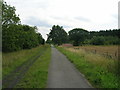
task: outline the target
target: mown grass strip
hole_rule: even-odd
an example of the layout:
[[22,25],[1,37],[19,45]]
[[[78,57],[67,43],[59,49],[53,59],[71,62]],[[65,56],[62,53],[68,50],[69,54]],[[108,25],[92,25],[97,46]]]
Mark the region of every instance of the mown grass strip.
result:
[[68,50],[61,47],[57,47],[59,51],[60,51],[67,56],[67,57],[76,67],[79,71],[85,75],[85,76],[94,87],[99,88],[118,88],[119,86],[118,82],[118,78],[114,73],[110,72],[105,68],[100,66],[101,65],[95,65],[95,63],[91,63],[90,61],[85,58],[85,55],[79,55],[79,54]]
[[51,50],[49,46],[48,48],[41,57],[40,56],[34,64],[33,64],[25,75],[23,79],[16,85],[16,88],[45,88],[47,83],[48,71],[50,61],[51,57]]

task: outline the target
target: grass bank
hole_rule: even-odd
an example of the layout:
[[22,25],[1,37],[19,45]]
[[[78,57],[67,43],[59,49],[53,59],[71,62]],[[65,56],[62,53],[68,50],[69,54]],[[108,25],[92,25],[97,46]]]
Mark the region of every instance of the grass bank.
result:
[[24,63],[28,60],[29,60],[33,57],[39,54],[40,53],[42,53],[47,46],[39,46],[37,47],[32,49],[24,50],[19,51],[10,53],[3,53],[2,56],[2,73],[3,77],[7,75],[11,72],[15,70],[16,68]]
[[114,63],[117,63],[113,60],[110,60],[106,58],[96,54],[90,53],[84,52],[86,51],[79,50],[79,51],[69,48],[57,47],[59,51],[60,51],[67,56],[67,57],[76,67],[81,73],[83,73],[88,80],[93,86],[93,87],[100,88],[116,88],[120,87],[118,83],[118,76],[116,74],[116,64]]
[[27,72],[24,77],[16,86],[16,88],[45,88],[47,83],[48,71],[50,61],[51,57],[51,51],[50,47],[47,47],[47,50],[42,54],[43,55],[39,57],[36,61],[30,68]]

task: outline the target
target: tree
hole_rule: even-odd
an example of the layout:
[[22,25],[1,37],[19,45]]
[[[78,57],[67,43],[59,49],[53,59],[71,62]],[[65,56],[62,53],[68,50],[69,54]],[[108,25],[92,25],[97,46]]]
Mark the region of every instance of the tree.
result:
[[120,29],[116,29],[110,30],[112,29],[108,30],[104,30],[96,31],[92,31],[88,32],[90,33],[90,35],[89,39],[93,38],[93,36],[111,36],[120,38]]
[[77,46],[82,44],[84,40],[88,37],[88,31],[85,30],[80,28],[76,28],[68,32],[69,33],[69,37],[70,41],[72,41],[74,46]]
[[105,41],[105,40],[104,36],[94,36],[91,40],[91,42],[90,43],[94,45],[104,45]]
[[11,24],[19,24],[20,23],[20,19],[16,14],[15,12],[16,10],[14,6],[12,8],[9,4],[8,6],[7,3],[3,1],[2,10],[2,26],[7,26]]
[[67,34],[63,28],[62,26],[56,25],[58,26],[53,25],[52,29],[48,35],[47,43],[48,41],[48,43],[52,43],[55,44],[60,45],[67,42],[67,37],[68,39]]
[[16,25],[20,23],[20,19],[15,13],[16,10],[15,7],[11,7],[10,5],[7,5],[7,3],[3,1],[2,4],[2,24],[1,22],[2,26],[2,45],[3,43],[2,47],[3,51],[14,51],[20,49],[20,47],[15,45],[18,39],[18,34],[15,33],[19,33],[15,30],[17,30],[17,26]]
[[41,34],[40,33],[38,34],[36,30],[37,30],[37,27],[36,26],[32,27],[28,25],[22,25],[20,24],[20,20],[18,16],[15,13],[15,9],[16,11],[15,7],[12,7],[5,2],[3,2],[3,4],[2,8],[3,6],[2,10],[3,8],[2,15],[3,15],[2,22],[2,45],[3,43],[2,48],[3,52],[8,52],[17,51],[23,49],[29,49],[37,46],[41,44],[44,44],[44,39],[43,39]]
[[93,36],[93,38],[89,40],[89,44],[96,45],[119,45],[120,44],[119,39],[117,36]]
[[37,33],[39,44],[40,44],[44,45],[45,43],[45,41],[40,33]]

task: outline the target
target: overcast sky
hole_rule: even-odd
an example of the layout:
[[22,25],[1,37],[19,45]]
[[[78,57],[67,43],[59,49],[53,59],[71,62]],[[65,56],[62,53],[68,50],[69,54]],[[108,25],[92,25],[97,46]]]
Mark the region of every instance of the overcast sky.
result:
[[39,31],[46,40],[47,38],[46,34],[48,34],[49,33],[52,26],[54,25],[58,25],[63,26],[64,29],[68,32],[68,31],[73,29],[74,28],[81,28],[85,29],[89,31],[96,31],[110,29],[117,29],[118,27],[118,1],[120,0],[5,0],[6,2],[12,6],[15,6],[16,8],[16,13],[19,14],[22,24],[26,24],[38,27]]

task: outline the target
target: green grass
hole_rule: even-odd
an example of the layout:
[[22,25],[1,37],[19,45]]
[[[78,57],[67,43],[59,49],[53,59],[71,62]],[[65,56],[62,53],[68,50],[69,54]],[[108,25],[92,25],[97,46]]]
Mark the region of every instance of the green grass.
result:
[[46,86],[48,74],[48,70],[51,57],[51,51],[50,46],[44,53],[43,55],[38,58],[36,62],[32,65],[25,75],[23,79],[16,85],[16,88],[45,88]]
[[[95,60],[92,61],[93,56],[95,59],[96,57],[96,55],[91,55],[91,57],[90,57],[90,53],[89,52],[89,57],[88,59],[87,53],[83,53],[79,54],[79,52],[74,52],[61,47],[57,47],[59,51],[60,51],[67,56],[67,57],[75,66],[81,73],[83,73],[90,83],[91,83],[93,87],[100,88],[118,88],[119,86],[118,82],[118,78],[115,73],[107,69],[110,69],[106,67],[108,67],[107,63],[108,62],[108,64],[113,65],[109,63],[111,62],[111,61],[107,61],[103,62],[103,60],[99,61],[99,59],[100,57]],[[88,60],[89,58],[92,60]],[[105,62],[105,65],[103,65],[104,64]],[[106,64],[107,66],[105,66]],[[101,63],[102,61],[102,64]]]
[[23,50],[15,52],[7,53],[3,53],[2,56],[2,73],[3,77],[7,75],[11,72],[15,70],[17,67],[21,65],[26,61],[30,59],[38,54],[43,52],[43,50],[48,46],[38,46],[38,47],[31,49]]

